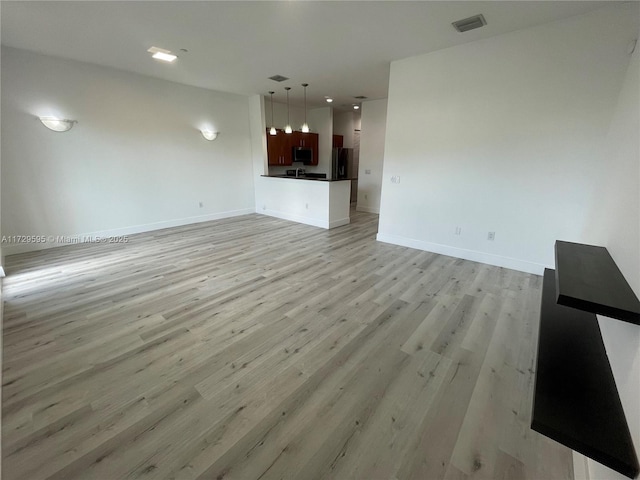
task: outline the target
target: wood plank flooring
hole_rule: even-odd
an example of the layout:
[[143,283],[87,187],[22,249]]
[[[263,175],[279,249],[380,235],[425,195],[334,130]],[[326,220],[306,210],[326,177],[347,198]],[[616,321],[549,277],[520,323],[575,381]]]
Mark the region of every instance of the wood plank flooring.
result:
[[375,241],[377,215],[352,212],[352,224],[329,231],[259,215],[251,215],[132,236],[128,244],[77,245],[9,257],[4,285],[2,464],[4,479],[323,479],[572,479],[571,451],[529,429],[541,282],[540,277]]

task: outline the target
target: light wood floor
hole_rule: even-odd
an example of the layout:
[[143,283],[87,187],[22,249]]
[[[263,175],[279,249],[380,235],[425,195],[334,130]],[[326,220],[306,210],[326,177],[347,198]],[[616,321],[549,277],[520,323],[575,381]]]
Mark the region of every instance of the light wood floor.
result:
[[256,214],[133,236],[127,245],[77,245],[8,258],[5,283],[2,459],[3,479],[127,479],[131,478],[224,479],[569,479],[573,477],[570,451],[529,429],[541,277],[376,242],[377,215],[354,213],[351,225],[328,231]]

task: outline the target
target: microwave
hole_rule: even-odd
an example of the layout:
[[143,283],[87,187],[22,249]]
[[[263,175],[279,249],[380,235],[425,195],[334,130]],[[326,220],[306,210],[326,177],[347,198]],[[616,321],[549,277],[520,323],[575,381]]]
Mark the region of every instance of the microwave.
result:
[[303,162],[303,164],[311,164],[313,161],[313,150],[308,147],[293,147],[292,154],[292,162]]

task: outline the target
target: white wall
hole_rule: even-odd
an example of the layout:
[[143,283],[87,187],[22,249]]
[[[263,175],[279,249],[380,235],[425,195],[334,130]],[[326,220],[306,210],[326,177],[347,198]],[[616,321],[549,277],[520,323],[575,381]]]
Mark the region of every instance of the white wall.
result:
[[362,102],[361,111],[360,154],[358,178],[357,210],[372,213],[379,213],[382,181],[387,111],[387,99]]
[[[591,215],[586,235],[589,243],[606,246],[635,293],[640,298],[640,83],[640,48],[636,48],[629,66],[608,135],[605,152],[607,168],[597,196],[591,206]],[[640,326],[604,317],[598,317],[602,334],[638,457],[640,456]],[[590,479],[614,480],[627,478],[595,462],[588,460]]]
[[333,135],[343,135],[343,148],[354,148],[354,130],[355,126],[354,121],[354,111],[340,112],[333,111]]
[[[0,332],[4,333],[3,324],[3,318],[4,302],[3,297],[4,257],[1,244],[0,242]],[[3,351],[3,341],[0,341],[0,398],[3,398],[2,394],[3,376],[3,360],[4,356]],[[0,227],[2,223],[1,220],[1,180],[0,183]],[[1,424],[0,427],[0,452],[2,452],[2,439]],[[2,156],[0,151],[0,181],[2,177],[2,169],[1,160]],[[2,461],[0,457],[0,473],[2,470]],[[2,91],[1,84],[1,74],[0,77],[0,91]],[[0,119],[0,133],[2,128]],[[0,57],[2,57],[2,53],[0,50]],[[1,235],[1,228],[0,230],[0,237]],[[1,473],[0,474],[0,480],[1,478]],[[2,115],[0,115],[1,120]],[[1,65],[1,58],[0,63]]]
[[[267,151],[265,114],[264,116],[265,106],[265,99],[260,95],[254,95],[249,98],[249,114],[251,138],[251,150],[253,170],[253,183],[255,187],[261,176],[268,174],[268,162]],[[255,195],[255,212],[259,211],[258,199]]]
[[311,172],[326,173],[328,178],[331,178],[332,166],[332,155],[333,115],[333,109],[330,107],[322,107],[308,111],[309,124],[313,131],[318,133],[319,147],[319,162],[317,166],[313,167],[305,167],[306,170]]
[[[10,48],[2,48],[2,235],[82,235],[96,232],[122,234],[254,212],[248,97],[190,87],[99,66],[40,55]],[[39,115],[56,115],[78,120],[70,132],[58,133],[47,130],[35,117]],[[204,125],[221,132],[216,142],[207,142],[198,132]],[[5,246],[5,254],[17,251],[15,247]]]
[[[0,243],[0,332],[2,327],[2,304],[3,306],[2,297],[2,281],[1,279],[4,275],[4,254],[2,248],[2,243]],[[1,206],[2,202],[1,186],[2,182],[0,181],[0,233],[1,235],[2,216],[1,214],[2,210]],[[1,160],[2,156],[0,151],[0,179],[1,181],[2,175]],[[0,378],[2,369],[1,367],[2,361],[0,357]],[[0,92],[2,91],[1,84],[1,74],[0,77]],[[3,52],[0,50],[0,58],[3,56]],[[0,120],[0,132],[2,131],[1,122]],[[0,395],[1,393],[1,384],[0,386]],[[0,64],[3,62],[0,59]],[[0,448],[1,446],[1,439],[0,441]],[[3,117],[0,115],[0,119]],[[0,462],[0,468],[1,466],[1,460]],[[1,345],[0,348],[1,351]]]
[[[287,105],[274,101],[273,106],[273,121],[275,128],[282,129],[284,130],[287,122]],[[293,130],[300,131],[304,120],[304,108],[301,108],[290,106],[289,111],[289,119]],[[271,103],[270,96],[264,96],[264,106],[265,129],[272,127],[271,112]],[[316,132],[313,124],[309,122],[310,129],[312,132]],[[281,97],[285,95],[277,95]]]
[[[607,131],[629,60],[625,47],[638,29],[638,2],[615,5],[592,13],[391,63],[379,234],[381,240],[536,273],[553,264],[554,240],[582,241],[589,221],[589,207],[608,165],[604,150]],[[496,232],[494,241],[487,241],[488,231]],[[390,183],[391,176],[400,176],[400,183]],[[461,227],[462,235],[454,235],[456,227]]]

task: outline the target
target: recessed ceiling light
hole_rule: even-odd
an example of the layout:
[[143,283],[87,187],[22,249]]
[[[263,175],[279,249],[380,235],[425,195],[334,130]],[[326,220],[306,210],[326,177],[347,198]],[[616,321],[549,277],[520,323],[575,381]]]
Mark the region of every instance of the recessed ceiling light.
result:
[[173,54],[167,54],[163,52],[157,52],[151,56],[153,57],[151,58],[168,62],[172,62],[176,60],[177,56]]
[[361,107],[358,105],[353,105],[353,109],[355,110],[357,110]]
[[156,47],[150,47],[147,51],[152,54],[152,58],[170,63],[176,60],[177,56],[170,51],[166,50]]
[[333,99],[327,96],[325,96],[325,99],[327,103],[329,103],[333,102]]

